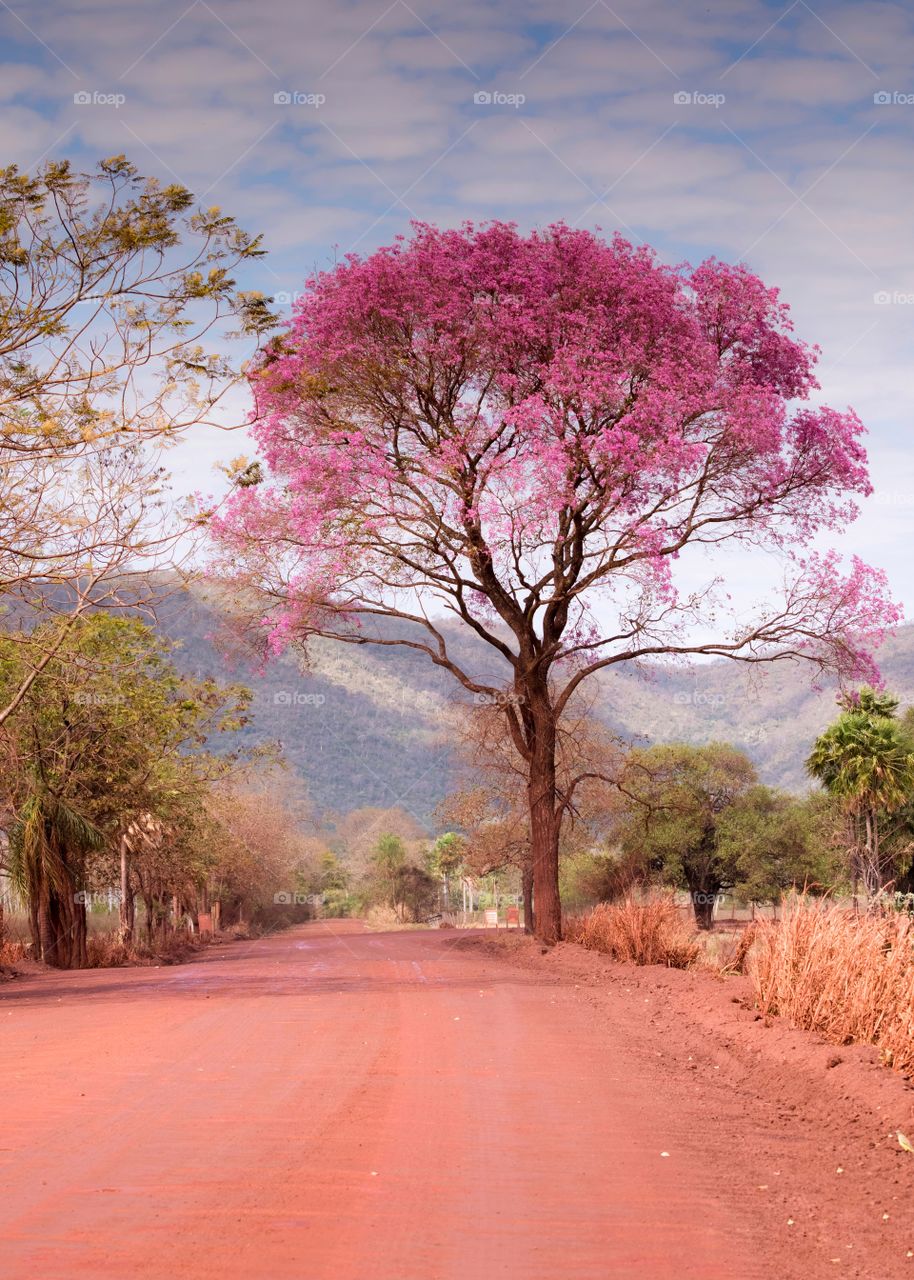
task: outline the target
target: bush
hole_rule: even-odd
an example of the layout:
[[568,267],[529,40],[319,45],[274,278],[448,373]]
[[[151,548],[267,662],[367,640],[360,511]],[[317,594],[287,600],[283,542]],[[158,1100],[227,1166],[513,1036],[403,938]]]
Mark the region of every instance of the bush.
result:
[[696,962],[700,954],[700,947],[694,935],[686,926],[672,898],[659,895],[642,901],[627,897],[616,903],[601,903],[585,915],[571,918],[566,925],[566,938],[588,948],[601,951],[620,961],[643,965],[657,964],[677,968],[687,968]]
[[760,923],[747,967],[755,985],[759,1010],[766,1015],[777,1014],[798,1028],[816,1031],[835,1044],[863,1043],[878,1046],[883,1061],[907,1075],[914,1075],[914,920],[906,914],[869,914],[856,917],[843,907],[798,897],[787,903],[781,921]]
[[562,902],[570,912],[580,911],[600,903],[615,901],[629,893],[646,878],[643,858],[614,853],[594,852],[587,850],[563,858],[560,869],[560,882]]

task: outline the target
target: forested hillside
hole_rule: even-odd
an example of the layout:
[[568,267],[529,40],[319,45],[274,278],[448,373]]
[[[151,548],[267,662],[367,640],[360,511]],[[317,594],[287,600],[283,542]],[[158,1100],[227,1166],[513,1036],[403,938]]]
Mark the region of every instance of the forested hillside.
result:
[[[453,776],[448,729],[449,712],[468,696],[419,652],[403,647],[344,646],[327,643],[316,647],[308,669],[291,653],[263,665],[243,655],[226,630],[224,612],[211,590],[196,588],[170,593],[158,611],[159,627],[180,645],[177,664],[189,674],[213,674],[244,681],[256,691],[250,724],[244,732],[259,740],[279,740],[291,767],[301,775],[317,810],[344,812],[364,806],[402,806],[428,825]],[[601,676],[594,708],[625,740],[644,742],[682,740],[699,744],[718,738],[746,748],[766,781],[798,791],[808,787],[802,763],[816,734],[834,715],[834,688],[814,688],[812,671],[799,665],[749,668],[739,663],[719,662],[623,670]],[[881,657],[886,682],[906,702],[914,700],[914,627],[905,627],[887,644]],[[475,672],[492,672],[498,668],[490,652],[457,626],[449,628],[451,646]]]

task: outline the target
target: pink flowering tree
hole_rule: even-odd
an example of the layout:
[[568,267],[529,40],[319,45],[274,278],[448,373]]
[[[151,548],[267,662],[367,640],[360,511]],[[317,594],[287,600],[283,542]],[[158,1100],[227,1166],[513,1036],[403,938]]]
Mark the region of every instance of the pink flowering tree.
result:
[[[603,668],[662,655],[718,655],[752,663],[799,659],[847,678],[872,677],[871,650],[883,627],[898,620],[881,574],[855,560],[845,572],[837,555],[808,550],[817,533],[840,528],[856,515],[854,497],[870,493],[860,422],[853,413],[803,405],[814,387],[815,351],[792,337],[786,306],[749,271],[711,260],[692,270],[660,266],[650,251],[559,225],[525,237],[508,224],[445,231],[426,225],[365,259],[353,256],[311,280],[286,333],[274,342],[254,372],[255,431],[264,462],[214,523],[222,562],[260,590],[273,647],[319,635],[350,644],[407,645],[451,673],[467,692],[498,701],[525,769],[532,846],[537,935],[547,942],[561,937],[558,867],[559,832],[570,803],[556,781],[556,744],[560,719],[583,681]],[[777,553],[784,567],[783,593],[751,622],[723,624],[715,588],[681,595],[673,571],[686,548],[731,545]],[[504,686],[457,661],[441,618],[456,618],[504,660]]]

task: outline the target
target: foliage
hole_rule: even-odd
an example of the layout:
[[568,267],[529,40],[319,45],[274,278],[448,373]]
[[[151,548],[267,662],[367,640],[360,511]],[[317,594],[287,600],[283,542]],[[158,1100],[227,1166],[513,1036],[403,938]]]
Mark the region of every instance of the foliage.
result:
[[895,852],[891,846],[883,847],[879,834],[887,818],[904,808],[914,792],[914,741],[907,726],[897,719],[898,700],[890,694],[865,687],[842,698],[839,718],[819,736],[807,761],[807,769],[840,804],[847,815],[854,876],[860,875],[870,896],[880,893],[891,873]]
[[445,880],[459,872],[465,856],[465,838],[458,833],[449,831],[438,836],[430,847],[426,861],[428,870],[433,874],[440,876]]
[[717,848],[722,863],[732,869],[732,891],[738,899],[757,903],[778,901],[786,889],[795,887],[813,894],[832,890],[843,881],[843,868],[833,840],[834,818],[833,806],[814,797],[799,799],[766,786],[754,786],[721,813],[717,826]]
[[380,906],[391,909],[399,922],[409,921],[418,922],[437,909],[438,901],[438,881],[429,870],[430,865],[435,865],[428,849],[423,846],[410,850],[400,836],[389,832],[381,835],[376,842],[368,868],[361,881],[358,908],[364,911]]
[[[122,155],[103,160],[92,174],[77,174],[66,161],[48,163],[32,175],[11,167],[0,170],[0,598],[77,619],[91,606],[118,601],[121,580],[142,562],[157,564],[187,528],[167,506],[159,449],[193,427],[213,420],[213,410],[239,376],[227,355],[227,339],[245,332],[254,343],[274,322],[262,297],[238,290],[234,269],[262,254],[261,244],[216,207],[194,210],[192,194],[182,186],[142,177]],[[25,628],[18,633],[26,671],[0,707],[0,723],[14,713],[34,673],[63,650],[67,628],[61,628],[51,649]]]
[[616,836],[626,857],[641,858],[661,882],[689,890],[699,926],[710,927],[715,899],[723,889],[735,890],[742,897],[754,900],[776,899],[785,888],[829,875],[828,845],[824,827],[811,807],[757,784],[755,768],[744,753],[728,744],[712,743],[702,747],[671,743],[633,752],[621,786],[625,801]]
[[577,912],[601,902],[610,902],[629,893],[634,887],[649,878],[642,861],[637,855],[626,855],[617,850],[597,849],[580,849],[569,854],[563,859],[560,870],[560,881],[562,901],[568,911]]
[[103,846],[104,836],[94,824],[50,790],[42,777],[35,773],[30,791],[9,831],[9,876],[13,887],[28,905],[33,934],[47,963],[57,967],[84,967],[88,962],[84,911],[80,913],[77,894],[85,879],[85,864],[88,857]]
[[[116,879],[118,851],[122,841],[133,842],[133,870],[146,904],[149,927],[172,895],[189,893],[205,879],[204,860],[190,834],[199,828],[208,786],[236,763],[238,757],[213,755],[205,749],[211,735],[243,724],[248,691],[179,676],[168,659],[167,646],[137,619],[97,612],[39,629],[38,641],[54,647],[57,626],[66,627],[65,640],[29,686],[16,715],[1,730],[8,767],[2,779],[2,812],[8,814],[11,869],[30,909],[36,953],[65,966],[86,964],[85,907],[75,896]],[[0,635],[0,690],[18,687],[27,661],[15,640]]]
[[[205,794],[205,817],[196,835],[199,842],[198,862],[203,873],[206,897],[220,902],[222,924],[273,920],[273,906],[306,906],[313,915],[314,902],[296,902],[296,898],[319,899],[323,885],[332,879],[328,853],[306,807],[296,803],[298,797],[277,770],[252,776],[227,774]],[[287,900],[277,904],[277,897]]]
[[315,887],[315,892],[320,895],[323,914],[329,917],[343,917],[351,914],[353,905],[350,889],[350,872],[331,851],[327,850],[321,856],[317,881]]

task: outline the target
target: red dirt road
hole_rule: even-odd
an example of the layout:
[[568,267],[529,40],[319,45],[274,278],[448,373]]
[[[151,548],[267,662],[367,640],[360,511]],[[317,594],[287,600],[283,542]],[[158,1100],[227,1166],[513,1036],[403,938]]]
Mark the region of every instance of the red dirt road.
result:
[[672,1071],[661,1047],[631,1030],[634,1001],[489,954],[455,933],[373,933],[330,921],[257,942],[215,948],[195,963],[171,968],[68,973],[17,980],[0,990],[0,1273],[6,1280],[99,1277],[256,1277],[303,1280],[460,1280],[637,1277],[649,1280],[855,1275],[881,1278],[914,1273],[894,1237],[885,1254],[865,1260],[839,1213],[834,1243],[790,1232],[781,1203],[758,1193],[798,1162],[818,1159],[811,1136],[799,1153],[787,1132],[779,1171],[770,1169],[771,1137],[737,1100],[721,1113],[720,1078],[702,1084],[686,1067]]

